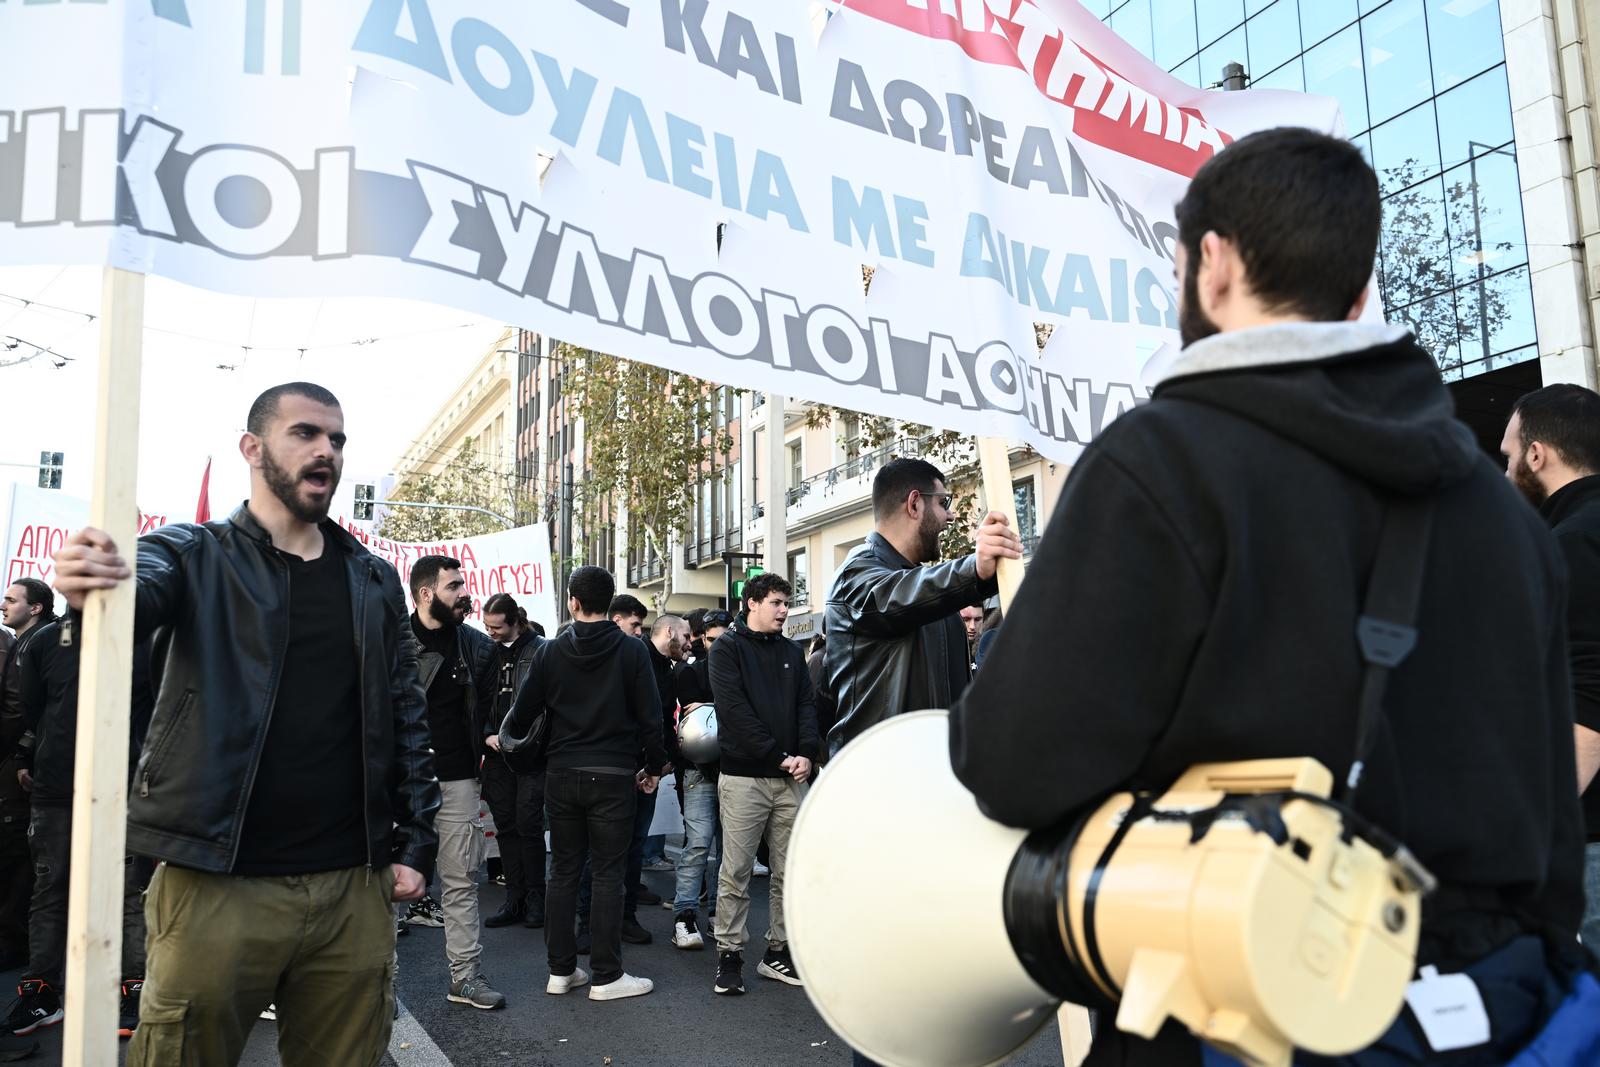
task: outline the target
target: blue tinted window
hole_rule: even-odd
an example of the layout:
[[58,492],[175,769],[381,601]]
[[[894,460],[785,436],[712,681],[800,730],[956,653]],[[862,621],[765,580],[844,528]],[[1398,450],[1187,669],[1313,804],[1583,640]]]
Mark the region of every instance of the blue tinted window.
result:
[[1432,82],[1428,60],[1428,41],[1421,0],[1393,0],[1362,21],[1370,119],[1375,125],[1414,106],[1432,95]]
[[1383,6],[1388,0],[1360,0],[1360,12],[1364,15],[1373,11]]
[[1308,45],[1318,42],[1353,23],[1357,16],[1356,0],[1299,0],[1303,40]]
[[[1203,45],[1209,44],[1241,24],[1244,19],[1243,0],[1197,0],[1196,6],[1199,37],[1199,42]],[[1239,59],[1243,62],[1242,53]]]
[[1427,0],[1427,17],[1436,87],[1439,92],[1461,83],[1504,60],[1504,45],[1497,3],[1492,0]]
[[1253,16],[1270,5],[1275,0],[1245,0],[1246,18]]
[[[1482,287],[1483,295],[1481,305],[1476,294],[1481,287],[1476,284],[1459,290],[1457,296],[1458,307],[1476,309],[1481,306],[1486,307],[1489,340],[1488,349],[1492,355],[1536,343],[1536,338],[1530,276],[1526,266],[1491,277]],[[1463,357],[1467,356],[1470,345],[1465,341],[1462,347]],[[1474,339],[1481,336],[1475,325],[1471,334]]]
[[1290,90],[1300,92],[1304,92],[1304,78],[1301,60],[1297,58],[1264,76],[1255,78],[1251,82],[1250,88]]
[[1455,276],[1450,263],[1442,178],[1434,177],[1384,200],[1381,239],[1384,250],[1384,268],[1380,277],[1384,306],[1388,308],[1405,307],[1449,289],[1455,285]]
[[1172,69],[1171,73],[1182,81],[1193,86],[1202,87],[1198,57],[1194,57],[1180,64]]
[[1247,62],[1246,35],[1242,26],[1201,52],[1199,58],[1200,73],[1204,84],[1209,85],[1222,81],[1224,66],[1232,61],[1243,64]]
[[1441,169],[1433,104],[1429,102],[1371,130],[1372,148],[1383,195],[1389,195],[1439,173]]
[[1480,157],[1443,175],[1451,242],[1451,257],[1457,285],[1474,283],[1481,274],[1494,274],[1528,262],[1516,162],[1510,148]]
[[1306,91],[1338,98],[1348,131],[1354,133],[1368,128],[1366,93],[1361,56],[1359,29],[1353,26],[1309,50],[1304,57]]
[[1461,330],[1453,293],[1446,293],[1399,309],[1385,307],[1387,322],[1408,327],[1421,345],[1444,369],[1460,366],[1461,358]]
[[1300,54],[1300,32],[1296,0],[1278,0],[1252,19],[1246,25],[1249,54],[1248,68],[1252,75],[1265,74],[1284,64],[1291,58]]
[[1500,66],[1440,96],[1436,103],[1439,121],[1440,141],[1443,165],[1448,168],[1465,161],[1470,157],[1512,142],[1513,135],[1505,65]]
[[1117,35],[1147,57],[1153,57],[1151,14],[1149,0],[1131,0],[1111,15],[1111,25]]
[[1111,0],[1081,0],[1085,8],[1095,17],[1099,19],[1104,20],[1109,13],[1111,5]]
[[1197,42],[1194,0],[1151,0],[1153,8],[1153,22],[1155,53],[1154,57],[1157,63],[1169,69],[1197,53]]

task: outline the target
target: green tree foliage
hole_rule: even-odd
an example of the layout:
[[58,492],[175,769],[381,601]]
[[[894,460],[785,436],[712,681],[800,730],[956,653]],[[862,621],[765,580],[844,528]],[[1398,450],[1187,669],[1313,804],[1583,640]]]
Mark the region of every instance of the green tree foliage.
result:
[[[397,483],[389,494],[389,500],[480,508],[516,520],[518,525],[528,525],[538,519],[538,498],[519,487],[513,471],[498,469],[475,449],[475,439],[468,438],[454,457],[435,473],[413,475]],[[389,506],[375,529],[380,536],[404,543],[428,543],[481,535],[509,528],[495,517],[474,511]]]

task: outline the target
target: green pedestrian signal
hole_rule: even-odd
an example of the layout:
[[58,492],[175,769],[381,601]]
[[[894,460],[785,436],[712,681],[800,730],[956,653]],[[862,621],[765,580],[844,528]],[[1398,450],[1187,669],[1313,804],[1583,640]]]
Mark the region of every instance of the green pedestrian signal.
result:
[[752,564],[746,567],[743,578],[734,580],[731,587],[730,606],[733,611],[742,610],[743,604],[744,590],[747,582],[764,573],[764,567]]

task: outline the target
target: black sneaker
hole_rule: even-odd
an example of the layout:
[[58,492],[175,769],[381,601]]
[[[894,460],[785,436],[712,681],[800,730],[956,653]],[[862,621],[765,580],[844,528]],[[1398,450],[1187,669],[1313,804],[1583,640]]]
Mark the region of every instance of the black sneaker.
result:
[[718,995],[742,995],[745,991],[742,975],[742,954],[737,952],[720,952],[718,958],[718,968],[714,991]]
[[661,896],[641,883],[637,889],[636,902],[646,906],[653,906],[661,904],[664,900]]
[[546,923],[544,899],[535,893],[530,893],[526,899],[526,916],[523,922],[524,927],[531,929],[542,929]]
[[121,995],[119,1011],[119,1026],[118,1033],[120,1037],[131,1037],[138,1026],[141,994],[144,982],[143,978],[131,978],[123,981],[121,985]]
[[396,917],[396,937],[405,936],[409,933],[409,926],[405,918]]
[[654,936],[640,924],[635,915],[628,915],[623,918],[621,934],[622,941],[632,944],[651,944]]
[[62,1020],[64,1012],[60,995],[52,986],[40,979],[24,979],[18,986],[18,1002],[2,1025],[4,1029],[19,1036],[27,1035],[41,1028],[56,1025]]
[[527,916],[527,908],[524,896],[520,893],[514,896],[508,895],[501,908],[494,914],[483,920],[483,926],[490,928],[498,928],[510,926],[524,921]]
[[769,946],[757,968],[757,973],[762,976],[783,982],[797,987],[803,984],[795,968],[787,945],[776,948]]

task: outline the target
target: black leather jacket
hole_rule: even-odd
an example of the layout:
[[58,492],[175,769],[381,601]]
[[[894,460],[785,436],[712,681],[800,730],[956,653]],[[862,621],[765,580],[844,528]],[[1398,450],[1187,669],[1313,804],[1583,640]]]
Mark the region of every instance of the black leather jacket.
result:
[[[499,646],[496,650],[496,690],[492,714],[484,726],[488,733],[498,734],[506,716],[514,703],[516,694],[530,674],[536,651],[546,640],[529,629],[510,646]],[[502,753],[498,758],[504,759],[513,770],[519,773],[538,773],[538,766],[528,760],[511,757]],[[496,758],[493,754],[484,758]]]
[[[491,726],[497,685],[499,681],[497,644],[483,632],[466,625],[456,626],[457,645],[459,660],[466,665],[471,683],[463,685],[464,715],[463,727],[467,734],[468,749],[480,760],[486,751],[484,741],[490,730],[499,728],[497,722]],[[424,650],[419,644],[417,662],[419,679],[425,695],[440,669],[454,669],[454,664],[446,665],[442,655]]]
[[847,558],[835,579],[825,607],[825,676],[837,705],[838,719],[826,738],[830,757],[852,738],[889,717],[920,708],[948,708],[959,693],[951,691],[953,672],[968,673],[965,657],[953,665],[950,653],[951,633],[957,636],[964,654],[965,640],[957,612],[997,592],[996,581],[978,579],[974,555],[932,566],[913,565],[876,531]]
[[[129,799],[128,850],[206,872],[229,872],[237,857],[243,823],[277,693],[287,645],[288,570],[259,524],[243,505],[226,522],[169,525],[139,539],[137,562],[136,640],[153,635],[159,696]],[[395,568],[371,554],[336,523],[323,522],[335,551],[343,553],[350,591],[363,718],[362,742],[369,867],[398,862],[428,874],[438,845],[433,823],[441,798],[429,747],[424,694],[417,674],[417,648]]]

